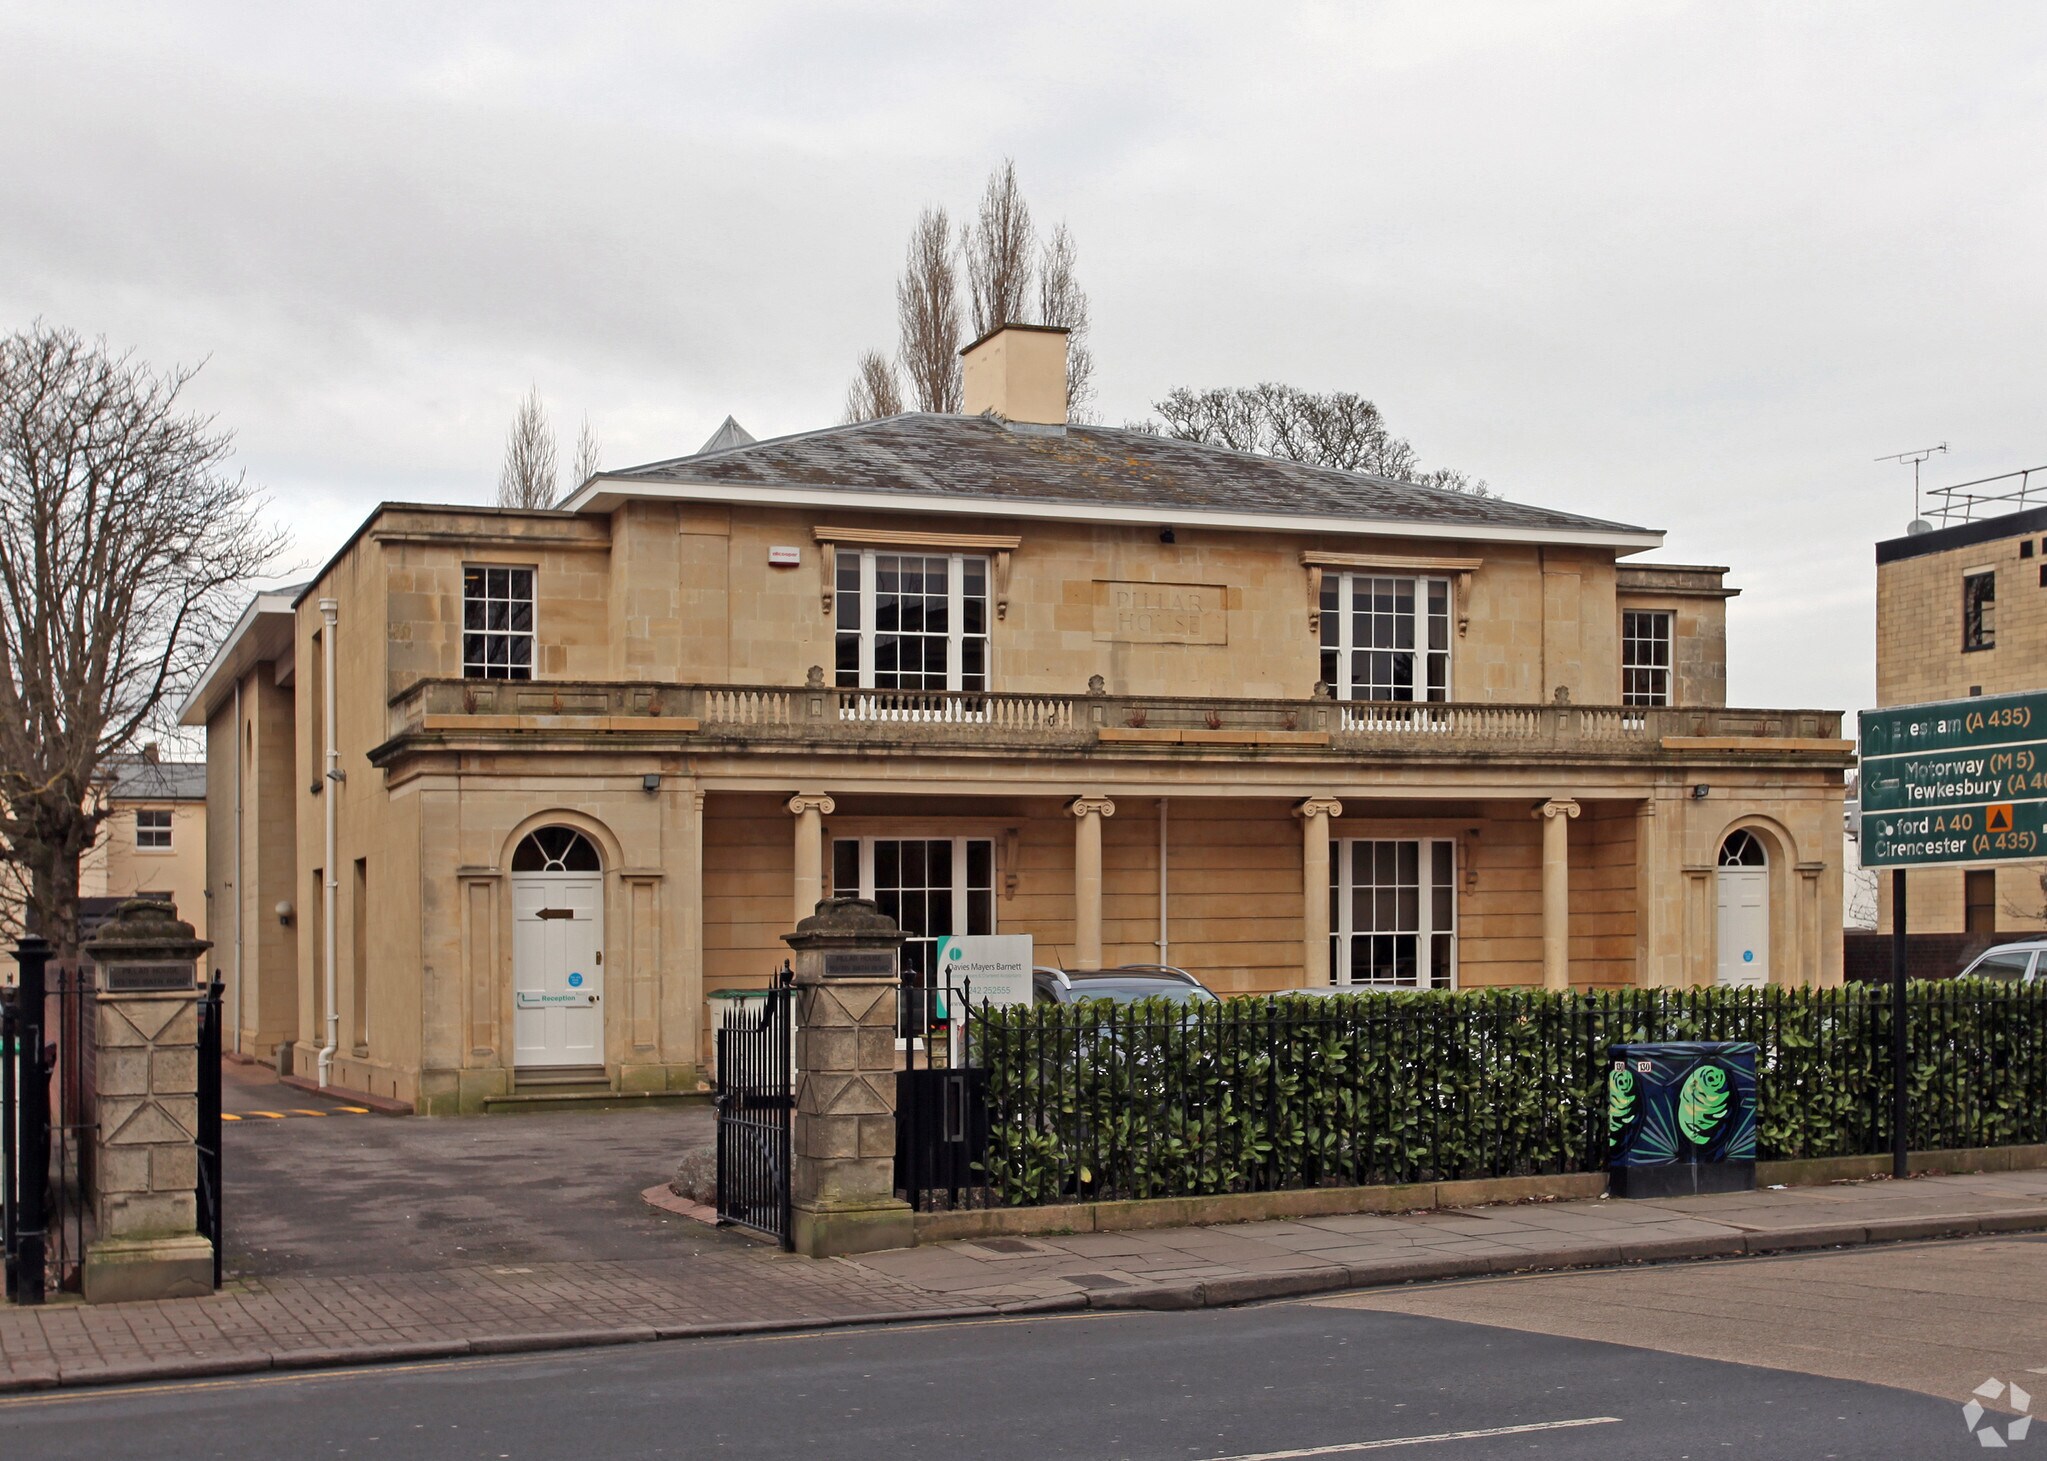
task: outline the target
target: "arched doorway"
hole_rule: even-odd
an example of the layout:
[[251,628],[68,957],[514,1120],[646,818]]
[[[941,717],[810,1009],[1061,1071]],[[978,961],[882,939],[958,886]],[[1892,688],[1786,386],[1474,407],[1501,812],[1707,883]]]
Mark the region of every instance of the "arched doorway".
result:
[[1731,832],[1721,844],[1718,860],[1717,984],[1758,987],[1769,982],[1770,948],[1769,870],[1767,849],[1751,830],[1743,828]]
[[604,1062],[602,998],[603,984],[603,886],[601,857],[593,840],[573,827],[557,825],[540,827],[520,841],[512,860],[514,1015],[514,1064],[521,1070],[601,1068]]

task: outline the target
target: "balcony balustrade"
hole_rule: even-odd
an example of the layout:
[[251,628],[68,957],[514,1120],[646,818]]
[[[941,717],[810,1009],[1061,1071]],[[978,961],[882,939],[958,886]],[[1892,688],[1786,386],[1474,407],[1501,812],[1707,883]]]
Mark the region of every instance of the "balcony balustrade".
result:
[[673,738],[734,748],[897,745],[1039,753],[1103,750],[1242,753],[1246,748],[1326,754],[1397,752],[1413,755],[1530,755],[1661,756],[1673,737],[1697,749],[1839,755],[1840,712],[1706,707],[1655,708],[1567,704],[1363,702],[1095,694],[1054,695],[627,682],[426,680],[392,698],[389,743],[375,755],[446,738],[527,740],[603,733]]

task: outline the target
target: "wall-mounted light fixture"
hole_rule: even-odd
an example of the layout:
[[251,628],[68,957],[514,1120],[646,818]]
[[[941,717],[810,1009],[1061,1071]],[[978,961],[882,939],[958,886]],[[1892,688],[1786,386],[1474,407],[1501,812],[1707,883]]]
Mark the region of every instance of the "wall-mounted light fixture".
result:
[[1709,795],[1711,788],[1709,784],[1701,783],[1694,785],[1691,789],[1691,797],[1695,800],[1703,800]]
[[1171,545],[1176,542],[1175,529],[1169,525],[1159,529],[1159,543],[1167,545]]
[[293,906],[290,901],[284,900],[277,903],[274,910],[280,924],[284,926],[290,926],[293,918]]
[[642,790],[650,794],[658,793],[661,785],[661,777],[659,773],[649,772],[642,775]]

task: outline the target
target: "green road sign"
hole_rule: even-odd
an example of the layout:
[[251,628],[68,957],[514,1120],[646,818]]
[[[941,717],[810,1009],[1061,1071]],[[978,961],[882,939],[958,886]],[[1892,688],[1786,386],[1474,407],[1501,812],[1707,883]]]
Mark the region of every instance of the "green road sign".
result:
[[1861,806],[1864,813],[1978,805],[1995,801],[2047,800],[2047,742],[2032,742],[2021,745],[1889,756],[1866,762],[1861,777]]
[[2038,859],[2047,843],[2047,803],[1997,803],[1957,810],[1865,814],[1862,819],[1861,860],[1865,867],[1891,867]]
[[1861,862],[1870,867],[1989,862],[2040,858],[2047,821],[2047,692],[2028,692],[1867,711],[1861,715]]
[[1860,713],[1860,753],[1863,759],[1947,750],[1961,750],[2047,741],[2047,690],[1898,707]]

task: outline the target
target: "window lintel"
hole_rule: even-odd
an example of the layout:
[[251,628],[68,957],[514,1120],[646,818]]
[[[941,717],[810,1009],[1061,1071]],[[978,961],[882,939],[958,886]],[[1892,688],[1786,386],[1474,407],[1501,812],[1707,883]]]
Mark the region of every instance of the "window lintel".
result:
[[1322,579],[1326,569],[1395,573],[1419,576],[1450,577],[1454,588],[1454,605],[1458,638],[1467,636],[1471,576],[1483,566],[1483,558],[1471,557],[1369,554],[1310,549],[1300,551],[1299,562],[1308,572],[1309,627],[1312,634],[1320,634]]
[[1020,535],[952,533],[913,529],[877,529],[850,527],[813,526],[813,538],[820,545],[822,610],[827,623],[833,618],[836,581],[836,551],[839,545],[933,551],[991,554],[994,559],[993,570],[996,619],[1005,619],[1008,602],[1011,552],[1021,543]]

